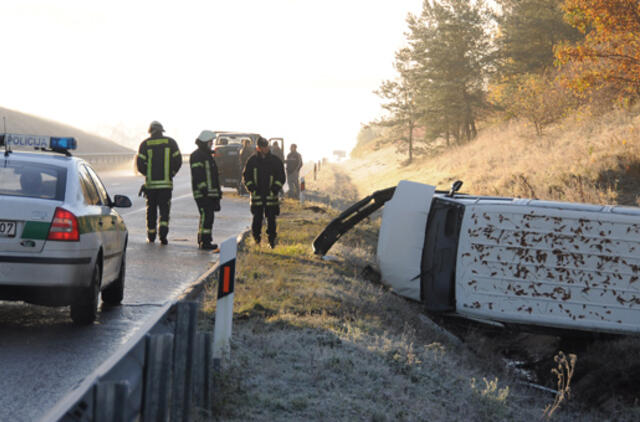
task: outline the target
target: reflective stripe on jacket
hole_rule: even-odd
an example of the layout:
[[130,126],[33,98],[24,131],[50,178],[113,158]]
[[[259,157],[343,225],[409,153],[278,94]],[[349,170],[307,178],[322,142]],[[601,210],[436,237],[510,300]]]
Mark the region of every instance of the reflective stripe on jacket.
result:
[[137,168],[139,172],[145,176],[145,183],[146,189],[172,189],[173,185],[172,180],[182,165],[182,156],[175,140],[168,137],[154,137],[144,140],[140,145],[137,158]]
[[204,198],[221,198],[221,191],[219,181],[218,169],[211,153],[207,148],[198,148],[190,155],[190,162],[192,186],[193,195],[195,199]]
[[286,178],[282,161],[271,153],[266,154],[263,158],[260,154],[256,154],[250,157],[245,167],[243,175],[243,181],[248,191],[251,192],[251,206],[275,206],[279,205],[278,192],[281,190]]

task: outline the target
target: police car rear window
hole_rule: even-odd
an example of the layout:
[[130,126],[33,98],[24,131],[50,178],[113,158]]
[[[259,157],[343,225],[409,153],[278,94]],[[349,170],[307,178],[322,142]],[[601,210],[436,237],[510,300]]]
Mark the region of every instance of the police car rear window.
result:
[[0,196],[14,196],[58,200],[63,201],[65,196],[66,176],[66,169],[61,167],[47,165],[43,164],[6,162],[0,164]]

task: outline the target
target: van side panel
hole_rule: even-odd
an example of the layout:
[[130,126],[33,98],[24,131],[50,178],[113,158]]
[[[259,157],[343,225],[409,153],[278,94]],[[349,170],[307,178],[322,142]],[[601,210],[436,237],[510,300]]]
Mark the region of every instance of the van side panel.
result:
[[600,211],[574,206],[566,209],[531,205],[534,201],[527,205],[503,205],[475,203],[467,206],[461,230],[458,251],[456,286],[456,312],[462,315],[505,322],[550,326],[559,328],[620,333],[640,333],[640,220],[638,216],[613,213],[605,207]]

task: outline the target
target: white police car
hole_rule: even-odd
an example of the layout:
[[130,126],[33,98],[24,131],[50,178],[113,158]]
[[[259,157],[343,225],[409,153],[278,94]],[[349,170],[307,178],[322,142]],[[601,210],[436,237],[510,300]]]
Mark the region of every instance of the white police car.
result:
[[[19,300],[42,305],[55,306],[71,305],[71,319],[78,324],[92,324],[96,318],[99,292],[105,304],[116,305],[122,301],[125,279],[127,232],[123,219],[113,207],[131,207],[131,201],[126,196],[116,195],[111,199],[99,177],[86,161],[71,156],[68,151],[76,148],[76,139],[8,134],[0,135],[0,173],[0,300]],[[14,151],[19,147],[28,147],[50,152],[34,152]]]

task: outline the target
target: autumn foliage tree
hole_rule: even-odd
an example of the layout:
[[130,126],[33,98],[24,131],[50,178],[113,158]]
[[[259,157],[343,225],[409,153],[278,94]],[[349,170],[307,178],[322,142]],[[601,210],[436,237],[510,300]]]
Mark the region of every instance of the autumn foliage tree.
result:
[[565,20],[585,35],[584,41],[576,43],[563,43],[556,48],[555,54],[566,75],[569,86],[578,93],[586,97],[603,88],[611,89],[619,97],[640,97],[640,2],[636,0],[565,0]]
[[537,135],[541,136],[544,128],[564,117],[567,111],[576,105],[573,97],[564,87],[556,75],[554,70],[541,74],[528,73],[512,77],[511,83],[491,85],[489,92],[489,100],[495,104],[501,105],[510,117],[523,118],[529,121],[534,127]]

